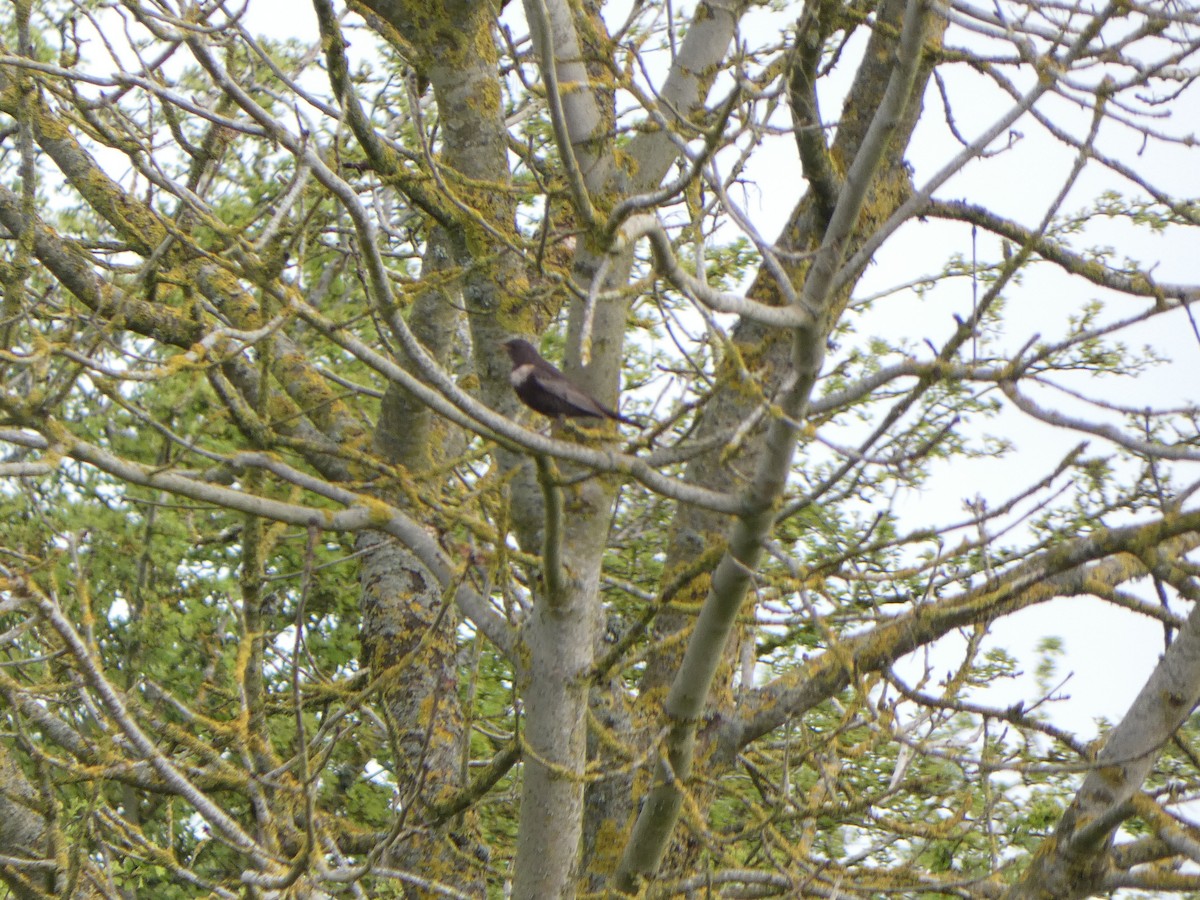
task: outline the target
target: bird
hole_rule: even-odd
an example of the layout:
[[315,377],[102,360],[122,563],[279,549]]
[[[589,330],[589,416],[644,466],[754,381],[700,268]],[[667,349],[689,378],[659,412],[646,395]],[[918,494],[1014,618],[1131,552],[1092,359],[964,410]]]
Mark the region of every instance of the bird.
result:
[[513,366],[510,376],[510,381],[519,399],[527,406],[535,411],[552,418],[571,417],[576,418],[583,417],[614,420],[629,425],[638,426],[637,422],[622,415],[601,403],[573,382],[556,367],[542,358],[532,344],[521,338],[514,337],[502,342],[512,361]]

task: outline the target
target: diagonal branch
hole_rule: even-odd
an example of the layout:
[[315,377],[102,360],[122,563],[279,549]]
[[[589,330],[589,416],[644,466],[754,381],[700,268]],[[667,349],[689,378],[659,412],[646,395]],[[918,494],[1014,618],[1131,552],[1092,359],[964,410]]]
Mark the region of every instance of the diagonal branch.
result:
[[722,727],[719,756],[729,761],[744,746],[806,712],[847,686],[854,674],[875,671],[967,624],[993,621],[1022,608],[1060,597],[1088,594],[1102,585],[1117,585],[1148,574],[1150,567],[1131,554],[1141,547],[1157,546],[1160,557],[1176,558],[1200,545],[1200,510],[1133,526],[1104,530],[1069,543],[1053,547],[1013,569],[997,583],[984,584],[957,597],[920,606],[873,629],[841,640],[837,647],[811,659],[806,665],[749,694],[737,718]]
[[[950,160],[919,189],[894,211],[848,260],[832,285],[833,290],[839,290],[866,265],[880,247],[905,221],[917,214],[930,202],[934,192],[952,177],[959,173],[967,163],[984,153],[989,145],[1034,106],[1055,84],[1049,67],[1045,67],[1043,74],[1031,88],[1018,98],[1016,103],[993,124]],[[1055,68],[1065,67],[1083,54],[1104,25],[1123,8],[1121,3],[1113,2],[1095,16],[1060,60],[1055,60]]]
[[763,550],[763,542],[775,520],[775,506],[785,487],[795,451],[797,436],[822,361],[827,322],[821,322],[829,306],[830,288],[887,145],[909,102],[917,77],[928,16],[924,0],[908,0],[895,63],[885,93],[850,170],[821,247],[809,270],[799,302],[800,310],[812,315],[814,324],[795,330],[793,355],[794,379],[780,403],[781,412],[769,427],[765,449],[752,482],[744,496],[745,507],[732,526],[728,547],[717,568],[664,707],[671,725],[652,788],[625,849],[616,877],[616,888],[630,894],[657,871],[681,811],[686,782],[691,778],[697,728],[727,641]]
[[1116,830],[1135,813],[1135,799],[1165,746],[1200,702],[1200,604],[1196,605],[1143,687],[1123,720],[1111,731],[1089,774],[1050,838],[1045,840],[1021,880],[1008,891],[1005,900],[1039,900],[1046,897],[1083,898],[1103,890],[1109,865],[1108,852]]

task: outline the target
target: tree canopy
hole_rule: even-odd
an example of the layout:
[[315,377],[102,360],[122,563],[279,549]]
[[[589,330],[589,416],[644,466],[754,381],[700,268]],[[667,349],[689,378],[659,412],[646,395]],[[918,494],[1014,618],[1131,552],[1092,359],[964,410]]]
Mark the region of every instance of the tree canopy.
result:
[[[929,0],[769,1],[312,0],[311,6],[255,0],[15,0],[0,13],[0,873],[7,897],[956,897],[1069,898],[1139,889],[1163,895],[1200,892],[1196,705],[1200,698],[1200,546],[1197,283],[1186,249],[1200,220],[1196,130],[1200,3]],[[1060,646],[1047,634],[1039,658],[1018,660],[990,640],[989,628],[1021,611],[1085,596],[1160,625],[1164,640],[1126,650],[1150,674],[1124,718],[1082,734],[1058,715]],[[503,341],[524,338],[623,421],[545,418],[520,404]]]

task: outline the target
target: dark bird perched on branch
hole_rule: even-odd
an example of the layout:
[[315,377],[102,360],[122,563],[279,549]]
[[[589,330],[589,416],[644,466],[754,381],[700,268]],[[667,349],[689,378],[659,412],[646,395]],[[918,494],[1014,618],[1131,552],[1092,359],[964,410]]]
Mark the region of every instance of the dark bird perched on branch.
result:
[[531,409],[549,417],[579,417],[606,418],[634,426],[638,423],[605,406],[572,382],[557,368],[542,358],[529,342],[520,338],[511,338],[503,342],[513,364],[510,381],[520,400]]

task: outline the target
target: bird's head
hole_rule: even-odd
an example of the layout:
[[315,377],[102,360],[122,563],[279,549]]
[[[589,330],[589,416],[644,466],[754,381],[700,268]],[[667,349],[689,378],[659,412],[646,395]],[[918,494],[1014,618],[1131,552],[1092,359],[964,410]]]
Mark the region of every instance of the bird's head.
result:
[[514,365],[519,365],[533,362],[541,358],[532,344],[523,338],[513,337],[502,342],[502,346],[506,349]]

